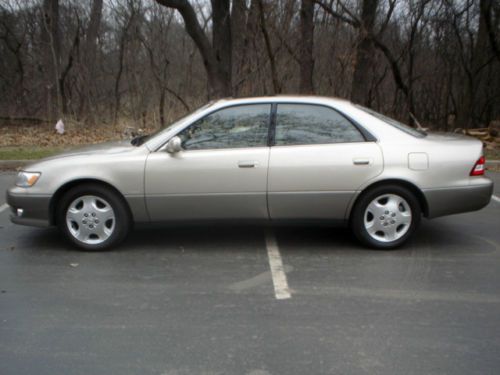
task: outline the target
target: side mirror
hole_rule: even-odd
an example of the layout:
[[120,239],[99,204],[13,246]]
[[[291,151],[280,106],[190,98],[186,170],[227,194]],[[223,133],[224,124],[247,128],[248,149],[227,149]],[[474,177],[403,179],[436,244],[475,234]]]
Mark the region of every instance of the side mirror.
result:
[[166,147],[166,151],[171,154],[174,154],[181,151],[182,150],[181,139],[177,136],[173,136],[168,142]]

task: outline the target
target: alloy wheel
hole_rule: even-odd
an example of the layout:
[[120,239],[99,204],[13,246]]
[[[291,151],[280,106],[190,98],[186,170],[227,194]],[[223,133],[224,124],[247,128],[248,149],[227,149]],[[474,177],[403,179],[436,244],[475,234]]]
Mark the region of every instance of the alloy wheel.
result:
[[410,206],[406,200],[400,196],[395,194],[383,194],[372,200],[365,210],[364,217],[364,225],[367,232],[373,239],[382,242],[392,242],[397,240],[404,236],[410,228],[412,221],[412,214]]
[[114,232],[116,224],[115,214],[111,205],[104,199],[100,197],[92,195],[86,195],[77,198],[71,202],[66,211],[66,225],[71,235],[77,240],[85,244],[94,245],[100,244],[107,240]]

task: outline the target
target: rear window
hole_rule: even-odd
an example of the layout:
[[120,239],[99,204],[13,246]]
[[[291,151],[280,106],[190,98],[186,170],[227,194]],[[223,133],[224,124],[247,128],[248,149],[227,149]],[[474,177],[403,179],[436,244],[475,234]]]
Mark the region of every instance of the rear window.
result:
[[364,107],[360,105],[355,105],[356,107],[386,123],[404,132],[413,136],[421,138],[427,135],[423,130],[413,128],[403,123],[391,118],[381,114],[371,109]]

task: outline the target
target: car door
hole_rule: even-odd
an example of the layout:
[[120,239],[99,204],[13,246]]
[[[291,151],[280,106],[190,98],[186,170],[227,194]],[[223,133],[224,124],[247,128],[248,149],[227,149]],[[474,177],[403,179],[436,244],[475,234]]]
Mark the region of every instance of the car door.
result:
[[368,141],[358,128],[344,116],[330,107],[307,104],[278,104],[275,121],[275,138],[270,155],[268,185],[268,204],[271,219],[344,219],[348,205],[359,186],[381,173],[383,168],[382,153],[377,143]]
[[223,108],[209,114],[185,128],[176,135],[181,138],[182,150],[174,154],[170,154],[163,150],[151,153],[147,160],[145,174],[145,197],[149,214],[152,221],[212,219],[268,219],[266,195],[269,153],[268,138],[271,108],[271,104],[250,104]]

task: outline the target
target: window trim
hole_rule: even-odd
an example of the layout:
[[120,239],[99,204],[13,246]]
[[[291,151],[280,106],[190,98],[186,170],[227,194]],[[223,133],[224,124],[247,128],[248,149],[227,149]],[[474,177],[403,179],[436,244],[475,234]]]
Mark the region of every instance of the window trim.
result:
[[189,150],[183,149],[183,152],[207,151],[222,150],[232,150],[253,149],[266,147],[270,147],[270,137],[273,112],[273,107],[275,103],[265,101],[267,102],[245,103],[233,104],[219,108],[207,113],[203,116],[198,118],[181,129],[161,146],[160,149],[164,147],[168,143],[170,139],[176,136],[193,125],[197,122],[204,119],[209,116],[216,113],[224,110],[231,109],[237,107],[246,107],[260,105],[266,105],[270,106],[270,109],[268,117],[268,133],[266,141],[264,145],[258,146],[237,147],[217,148],[195,149]]
[[278,103],[274,102],[272,104],[270,121],[268,139],[268,146],[271,147],[275,145],[276,128],[276,124],[277,110]]
[[[266,146],[259,146],[262,147],[276,147],[275,140],[277,108],[279,104],[305,105],[325,107],[338,113],[359,130],[366,142],[378,142],[378,139],[364,127],[342,111],[330,105],[320,103],[316,103],[293,101],[280,101],[266,100],[257,102],[232,104],[215,109],[194,120],[179,130],[158,147],[152,152],[162,151],[170,140],[184,130],[196,122],[208,116],[221,110],[242,106],[261,105],[270,105],[271,109],[269,123],[268,141]],[[189,152],[212,150],[240,150],[245,148],[226,148],[222,149],[187,150],[183,152],[191,151]],[[277,147],[300,146],[298,145],[283,145]],[[341,144],[339,143],[328,143],[323,145]],[[359,142],[349,142],[352,143],[361,143]],[[256,147],[246,147],[249,148],[258,148]]]
[[[294,102],[274,102],[275,108],[273,121],[271,122],[272,132],[272,143],[270,143],[270,146],[281,147],[300,146],[323,145],[345,144],[348,143],[376,142],[378,142],[376,138],[362,126],[357,122],[352,119],[341,111],[331,106],[320,103]],[[275,139],[276,133],[276,120],[278,113],[278,108],[280,104],[287,105],[306,105],[310,106],[323,107],[331,110],[335,112],[345,119],[359,131],[364,140],[362,141],[340,142],[325,143],[301,144],[280,145],[276,145]]]

